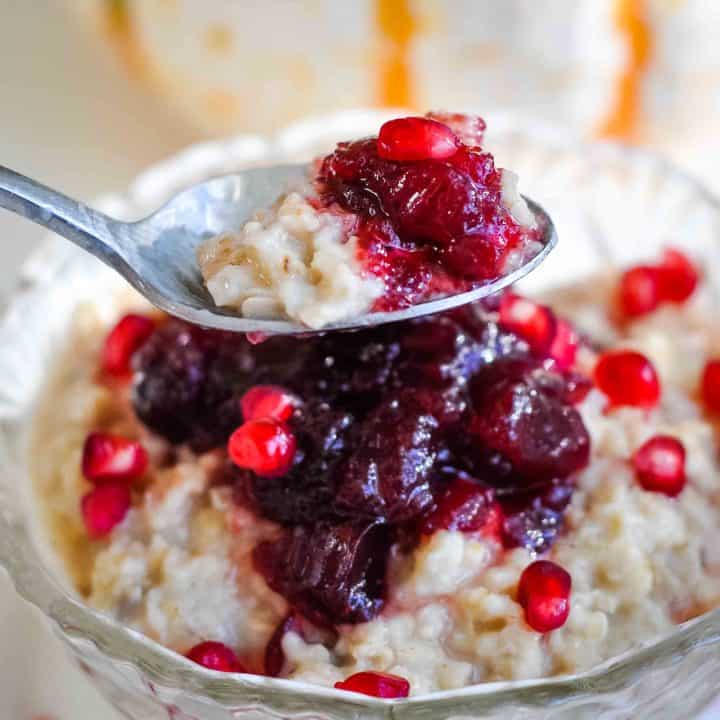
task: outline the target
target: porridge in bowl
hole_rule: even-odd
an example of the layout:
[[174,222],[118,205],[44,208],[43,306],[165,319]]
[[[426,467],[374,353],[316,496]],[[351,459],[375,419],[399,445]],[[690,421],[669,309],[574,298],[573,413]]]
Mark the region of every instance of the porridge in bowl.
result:
[[373,311],[393,311],[450,294],[465,292],[510,272],[542,249],[542,228],[517,189],[517,177],[510,171],[496,168],[491,154],[481,148],[485,124],[479,117],[434,112],[426,117],[401,118],[385,122],[377,136],[339,144],[331,154],[308,166],[308,182],[281,197],[236,232],[208,239],[198,250],[198,260],[206,287],[217,305],[232,308],[248,318],[290,318],[313,328]]
[[383,697],[403,697],[495,680],[536,678],[585,670],[717,605],[720,590],[717,444],[714,421],[720,410],[720,364],[711,301],[690,259],[670,249],[656,262],[564,289],[538,302],[509,292],[490,304],[350,334],[271,338],[259,344],[136,309],[107,329],[91,305],[79,311],[73,337],[39,411],[35,429],[37,490],[77,591],[87,602],[206,667],[297,679]]

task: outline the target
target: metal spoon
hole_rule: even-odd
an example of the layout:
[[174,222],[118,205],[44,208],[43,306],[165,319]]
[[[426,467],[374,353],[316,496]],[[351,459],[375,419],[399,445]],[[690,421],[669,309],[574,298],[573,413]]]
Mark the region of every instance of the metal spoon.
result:
[[[260,320],[241,317],[229,310],[216,306],[203,284],[195,254],[197,246],[208,237],[240,228],[257,209],[269,206],[288,187],[305,177],[307,170],[303,164],[251,169],[206,181],[180,193],[149,217],[133,222],[121,222],[0,165],[0,206],[48,228],[94,255],[119,273],[152,304],[168,313],[198,325],[232,331],[274,334],[310,333],[312,329],[300,324],[282,320]],[[541,250],[512,272],[470,291],[437,299],[394,312],[370,313],[324,326],[321,331],[347,330],[403,320],[454,308],[496,293],[529,273],[544,260],[558,241],[552,220],[538,204],[526,198],[530,208],[545,229]]]

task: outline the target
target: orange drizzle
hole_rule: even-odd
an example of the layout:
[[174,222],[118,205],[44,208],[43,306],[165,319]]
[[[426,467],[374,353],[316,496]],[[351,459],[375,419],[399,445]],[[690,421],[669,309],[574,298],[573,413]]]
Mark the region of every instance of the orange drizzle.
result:
[[144,74],[147,68],[144,55],[136,35],[127,0],[106,0],[106,25],[109,34],[124,61],[133,73]]
[[410,9],[410,0],[375,0],[375,14],[377,27],[381,40],[378,97],[379,104],[383,106],[412,107],[414,94],[411,77],[412,72],[409,60],[409,53],[417,26]]
[[653,46],[652,30],[648,17],[646,0],[615,0],[614,15],[614,22],[618,32],[622,35],[627,47],[627,62],[617,78],[614,101],[599,128],[598,132],[602,137],[631,138],[636,134],[640,117],[640,94],[642,78],[650,62]]

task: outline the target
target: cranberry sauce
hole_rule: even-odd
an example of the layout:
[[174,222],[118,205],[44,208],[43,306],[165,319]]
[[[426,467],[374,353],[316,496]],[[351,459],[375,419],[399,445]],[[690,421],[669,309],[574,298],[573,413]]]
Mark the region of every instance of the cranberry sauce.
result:
[[311,621],[323,626],[369,620],[381,609],[384,600],[386,559],[393,541],[413,542],[444,527],[491,536],[506,547],[525,546],[539,553],[548,549],[561,529],[564,511],[572,494],[572,475],[588,463],[589,436],[575,407],[577,377],[551,357],[538,353],[518,332],[502,329],[496,314],[466,307],[447,314],[350,333],[302,338],[276,337],[254,346],[241,336],[196,328],[172,319],[159,326],[134,358],[133,402],[138,416],[148,427],[174,443],[188,443],[197,450],[229,446],[236,501],[285,528],[279,539],[256,547],[255,563],[270,585]]
[[448,115],[437,115],[424,118],[403,118],[384,123],[378,136],[341,144],[321,162],[317,182],[321,200],[329,207],[337,206],[359,217],[358,235],[360,260],[366,270],[384,280],[387,291],[376,303],[375,310],[393,310],[426,300],[436,295],[462,291],[502,274],[504,262],[510,250],[539,237],[539,232],[517,224],[503,201],[502,170],[496,168],[492,155],[480,149],[484,124],[480,118]]

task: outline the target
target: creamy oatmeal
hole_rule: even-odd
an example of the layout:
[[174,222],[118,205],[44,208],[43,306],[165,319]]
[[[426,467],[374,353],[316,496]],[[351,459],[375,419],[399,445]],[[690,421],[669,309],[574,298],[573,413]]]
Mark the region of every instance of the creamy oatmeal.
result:
[[[717,605],[720,592],[720,480],[715,415],[720,409],[717,333],[708,296],[685,257],[671,251],[655,267],[650,299],[632,271],[619,278],[598,278],[553,295],[549,307],[507,293],[496,308],[460,312],[342,338],[275,339],[254,347],[239,339],[156,318],[151,333],[138,322],[108,336],[91,306],[79,312],[71,347],[49,388],[36,424],[36,487],[76,589],[87,602],[208,667],[276,675],[392,697],[431,692],[494,680],[535,678],[586,670]],[[92,432],[121,439],[104,445],[86,440]],[[106,492],[120,482],[132,489],[127,497]],[[117,345],[127,348],[126,363],[118,362]]]
[[377,137],[339,144],[335,152],[307,168],[312,181],[279,197],[273,206],[263,210],[236,232],[210,238],[198,248],[198,262],[207,288],[217,306],[232,308],[245,317],[268,319],[287,318],[314,328],[376,310],[394,310],[441,295],[466,290],[513,269],[520,261],[539,252],[541,235],[534,216],[517,189],[518,177],[510,171],[495,168],[491,155],[481,149],[485,124],[478,117],[437,113],[424,118],[404,118],[385,123]]

